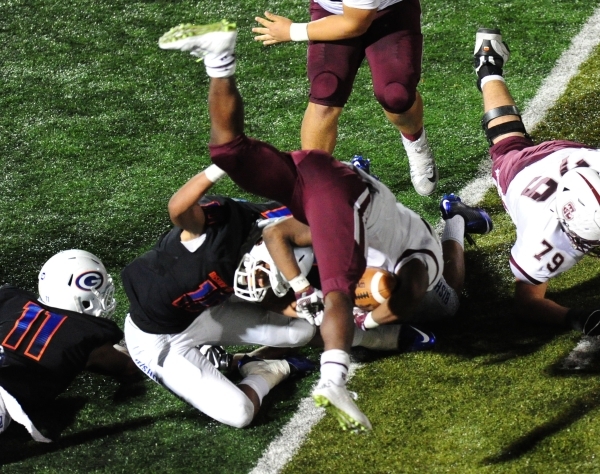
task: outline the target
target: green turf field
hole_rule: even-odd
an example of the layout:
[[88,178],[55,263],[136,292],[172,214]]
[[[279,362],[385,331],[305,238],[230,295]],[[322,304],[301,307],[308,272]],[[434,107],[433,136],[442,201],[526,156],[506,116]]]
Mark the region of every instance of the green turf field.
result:
[[[305,43],[265,48],[252,40],[253,17],[267,9],[306,22],[308,0],[171,2],[63,0],[0,0],[0,171],[0,280],[34,291],[41,263],[61,249],[84,248],[101,257],[118,286],[117,322],[124,319],[128,306],[118,278],[121,268],[149,247],[170,224],[165,206],[172,193],[190,177],[208,165],[207,79],[203,69],[186,54],[158,50],[159,35],[180,22],[207,23],[227,18],[238,23],[238,83],[246,104],[247,133],[289,150],[299,147],[299,127],[306,104]],[[284,473],[515,472],[600,472],[600,381],[597,373],[563,373],[557,368],[579,338],[578,334],[533,326],[516,319],[511,301],[512,281],[507,259],[514,231],[493,190],[482,203],[490,211],[497,228],[467,252],[468,282],[456,322],[435,328],[439,343],[435,352],[392,356],[366,362],[349,385],[361,395],[359,403],[373,422],[374,432],[362,437],[341,432],[329,417],[317,424]],[[500,27],[513,52],[506,71],[508,85],[523,110],[570,41],[600,3],[590,0],[510,0],[500,3],[471,0],[422,0],[425,49],[421,90],[426,105],[425,123],[440,169],[440,186],[433,197],[419,197],[411,188],[407,164],[396,133],[373,98],[367,67],[362,69],[342,120],[336,156],[344,160],[359,152],[372,159],[373,169],[404,203],[436,224],[439,199],[444,192],[458,191],[475,176],[479,163],[487,157],[487,145],[479,126],[481,103],[470,62],[477,27]],[[0,464],[3,473],[62,472],[155,472],[248,473],[312,387],[315,376],[282,384],[269,395],[255,425],[241,431],[214,423],[150,381],[127,388],[98,376],[82,375],[45,415],[44,432],[58,441],[49,445],[32,442],[24,429],[14,423],[0,439]],[[535,139],[568,138],[600,147],[600,50],[595,51],[555,108],[533,133]],[[550,296],[568,305],[596,305],[599,263],[589,256],[573,271],[553,281]],[[213,189],[218,193],[247,198],[226,178]]]

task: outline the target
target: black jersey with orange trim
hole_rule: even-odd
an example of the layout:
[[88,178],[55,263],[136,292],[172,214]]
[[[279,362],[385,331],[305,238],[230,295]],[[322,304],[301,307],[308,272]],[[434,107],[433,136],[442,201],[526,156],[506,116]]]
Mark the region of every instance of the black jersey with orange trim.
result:
[[4,347],[7,365],[0,368],[0,385],[18,400],[25,410],[36,408],[52,400],[66,389],[77,375],[86,367],[90,355],[93,350],[108,343],[115,344],[123,338],[123,333],[113,321],[106,319],[50,307],[39,302],[34,294],[9,285],[0,288],[0,344]]
[[182,229],[176,227],[164,234],[152,249],[129,264],[122,272],[123,284],[130,302],[130,315],[134,323],[143,331],[154,334],[173,334],[182,332],[207,308],[220,304],[233,294],[233,276],[242,256],[257,239],[251,236],[257,228],[257,221],[261,219],[291,215],[288,209],[276,202],[256,204],[218,196],[206,196],[201,202],[206,218],[205,240],[195,252],[190,252],[181,242]]

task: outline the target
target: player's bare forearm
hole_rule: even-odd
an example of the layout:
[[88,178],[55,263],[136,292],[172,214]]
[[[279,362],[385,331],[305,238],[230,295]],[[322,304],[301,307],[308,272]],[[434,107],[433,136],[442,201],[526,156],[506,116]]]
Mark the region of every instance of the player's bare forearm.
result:
[[278,297],[272,292],[268,292],[262,302],[258,303],[264,308],[270,311],[285,315],[286,316],[295,318],[297,317],[296,308],[296,301],[293,292],[289,292],[284,297]]
[[195,234],[201,234],[204,229],[204,224],[205,220],[204,213],[198,204],[198,202],[207,192],[212,187],[214,183],[208,179],[203,171],[192,178],[183,185],[179,190],[174,193],[169,202],[168,207],[170,217],[172,222],[176,225]]
[[86,369],[100,374],[113,376],[122,382],[136,381],[140,378],[142,374],[131,358],[126,348],[119,346],[119,349],[110,344],[106,344],[93,350],[88,359]]
[[515,301],[517,306],[517,310],[520,315],[532,321],[559,326],[564,326],[566,323],[567,308],[545,297],[547,287],[547,283],[543,283],[539,285],[532,285],[521,281],[517,281],[515,287]]
[[312,239],[309,227],[301,223],[294,218],[288,218],[267,226],[263,231],[263,239],[277,267],[288,281],[298,276],[301,272],[293,251],[293,246],[302,247],[308,246],[312,244]]
[[[362,35],[367,31],[376,15],[377,10],[367,10],[352,8],[344,6],[344,11],[342,15],[331,15],[318,20],[309,22],[307,26],[308,39],[315,41],[332,41],[357,37]],[[265,11],[265,18],[258,17],[254,19],[262,25],[251,30],[258,35],[253,39],[263,42],[265,46],[291,41],[290,28],[293,20]]]

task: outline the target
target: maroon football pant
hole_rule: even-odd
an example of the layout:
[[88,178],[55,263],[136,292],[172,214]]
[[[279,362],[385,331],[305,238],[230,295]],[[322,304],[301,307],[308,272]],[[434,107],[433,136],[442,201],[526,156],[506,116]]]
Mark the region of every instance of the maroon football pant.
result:
[[370,201],[368,188],[357,173],[350,167],[336,160],[329,154],[319,150],[287,152],[281,152],[269,144],[241,135],[229,143],[209,146],[213,162],[227,173],[233,181],[246,191],[268,199],[276,200],[289,207],[294,217],[310,226],[315,256],[318,262],[323,294],[337,290],[351,295],[366,266],[363,214]]
[[[418,0],[404,0],[379,12],[367,32],[360,37],[343,40],[324,42],[310,41],[308,49],[307,72],[311,84],[309,96],[310,102],[326,106],[343,107],[349,98],[358,69],[366,56],[371,70],[375,96],[385,110],[396,114],[403,113],[411,107],[415,100],[417,87],[421,73],[423,42],[420,25],[421,8]],[[311,1],[311,21],[332,15],[316,3]]]

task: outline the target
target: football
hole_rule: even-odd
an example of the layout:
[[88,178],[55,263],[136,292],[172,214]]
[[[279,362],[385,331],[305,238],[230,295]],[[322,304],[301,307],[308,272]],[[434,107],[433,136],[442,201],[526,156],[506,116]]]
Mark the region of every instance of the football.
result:
[[371,267],[367,267],[363,275],[357,284],[355,291],[355,305],[364,310],[370,311],[374,309],[389,298],[393,291],[396,285],[396,278],[394,274],[382,268]]

